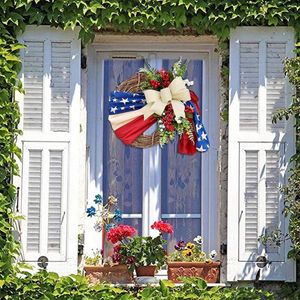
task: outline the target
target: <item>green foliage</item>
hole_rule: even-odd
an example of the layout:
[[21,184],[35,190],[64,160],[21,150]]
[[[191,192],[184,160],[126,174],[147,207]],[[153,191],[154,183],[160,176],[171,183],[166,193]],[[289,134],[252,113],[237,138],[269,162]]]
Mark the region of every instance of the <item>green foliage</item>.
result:
[[[300,258],[300,56],[297,57],[285,60],[284,70],[290,81],[296,89],[293,97],[291,106],[285,109],[279,110],[274,116],[274,122],[283,119],[288,119],[292,116],[295,120],[296,142],[296,153],[291,160],[291,170],[287,185],[283,189],[285,196],[285,214],[290,216],[289,230],[288,235],[292,242],[292,248],[288,255],[291,258]],[[298,50],[298,55],[300,55],[300,50]]]
[[[11,177],[19,172],[14,155],[20,157],[20,151],[15,143],[16,135],[20,133],[17,127],[19,122],[20,116],[17,103],[12,100],[12,96],[15,90],[21,90],[21,86],[17,76],[22,64],[18,56],[18,51],[21,47],[10,34],[8,29],[0,25],[0,250],[0,280],[13,271],[13,258],[18,252],[18,245],[14,240],[12,233],[12,227],[13,217],[12,208],[15,197],[15,188],[11,183]],[[0,16],[3,16],[0,9]]]
[[199,299],[208,300],[212,299],[217,300],[230,299],[251,300],[268,299],[272,300],[275,299],[275,295],[267,291],[258,290],[254,288],[238,287],[240,288],[224,288],[218,287],[208,288],[206,283],[204,280],[195,278],[183,278],[184,285],[175,287],[173,286],[175,285],[168,281],[161,281],[159,287],[148,287],[142,290],[138,295],[138,299],[151,300],[162,300],[185,299]]
[[73,299],[80,300],[99,299],[107,300],[112,299],[129,300],[134,298],[124,290],[111,286],[102,284],[100,285],[90,286],[86,278],[80,275],[73,275],[65,277],[60,277],[55,273],[45,271],[41,271],[33,275],[24,273],[22,277],[9,276],[4,280],[0,282],[1,287],[0,292],[0,299],[17,299],[21,300],[42,299],[48,300],[52,299],[65,300]]
[[[18,173],[15,157],[20,157],[20,151],[16,145],[16,136],[20,133],[17,128],[20,117],[17,103],[12,100],[15,89],[21,91],[21,86],[17,76],[21,66],[18,56],[18,51],[22,46],[17,43],[16,38],[17,34],[24,30],[26,24],[46,24],[64,29],[79,26],[80,30],[79,36],[85,44],[92,40],[95,34],[95,30],[114,30],[120,32],[134,32],[155,31],[163,33],[169,30],[180,32],[187,31],[198,34],[216,34],[220,39],[224,40],[228,38],[230,29],[240,25],[269,25],[287,25],[295,27],[299,38],[300,30],[300,5],[298,0],[290,0],[286,1],[278,0],[234,0],[230,1],[218,0],[207,1],[189,0],[134,0],[128,1],[106,0],[2,0],[0,8],[0,154],[0,281],[1,286],[5,277],[13,273],[12,262],[18,251],[18,246],[14,241],[12,234],[13,215],[11,210],[15,197],[16,189],[11,183],[11,176]],[[289,187],[287,191],[288,199],[296,199],[295,194],[300,195],[296,185],[300,176],[299,165],[300,157],[295,155],[294,159],[296,167],[293,169]],[[291,213],[292,221],[290,225],[291,235],[295,245],[297,239],[295,227],[299,229],[296,218],[298,201],[288,200],[286,212]],[[6,299],[35,299],[35,295],[30,295],[27,285],[21,285],[22,280],[18,279],[15,283],[11,282],[6,284],[15,285],[17,296]],[[79,296],[60,298],[56,299],[91,299],[92,295],[88,294],[83,297]],[[295,115],[298,121],[297,105],[289,110],[287,115]],[[44,290],[40,299],[51,299]],[[38,293],[36,284],[32,288]],[[296,253],[299,253],[299,248],[295,248]],[[64,285],[69,279],[64,278]],[[23,294],[18,294],[21,289]]]
[[166,257],[165,252],[163,246],[166,242],[163,238],[161,234],[154,238],[149,236],[145,237],[135,236],[132,238],[128,238],[128,242],[126,244],[122,244],[121,248],[119,253],[126,258],[130,258],[130,257],[134,258],[133,264],[129,264],[129,270],[133,272],[134,266],[143,266],[156,265],[158,269],[164,265],[166,261]]
[[101,265],[102,261],[102,258],[101,251],[97,249],[93,251],[93,255],[91,256],[86,256],[84,257],[85,261],[85,264],[88,265]]
[[198,262],[207,262],[207,263],[211,262],[211,260],[207,258],[206,253],[202,251],[202,243],[200,244],[195,244],[191,242],[189,242],[185,245],[184,243],[183,247],[178,247],[168,256],[168,260],[171,261],[177,261]]
[[183,285],[176,286],[171,282],[167,280],[160,281],[159,285],[136,289],[123,288],[105,284],[90,285],[84,276],[78,275],[73,275],[66,277],[59,277],[56,273],[48,272],[43,270],[33,275],[28,273],[24,273],[20,277],[9,276],[4,280],[0,280],[0,299],[13,300],[32,300],[36,299],[49,300],[107,300],[111,299],[122,300],[132,300],[136,299],[147,300],[181,300],[185,299],[222,300],[226,299],[235,300],[273,300],[277,299],[290,300],[299,299],[300,291],[299,286],[288,284],[282,286],[278,293],[265,291],[259,289],[247,287],[228,288],[216,287],[209,288],[204,280],[197,278],[183,278]]

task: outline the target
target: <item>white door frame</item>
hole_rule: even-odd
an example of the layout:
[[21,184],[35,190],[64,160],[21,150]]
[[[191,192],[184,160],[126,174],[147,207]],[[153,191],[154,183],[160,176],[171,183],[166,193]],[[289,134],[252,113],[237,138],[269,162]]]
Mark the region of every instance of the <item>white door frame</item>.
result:
[[[103,171],[101,160],[102,146],[102,142],[98,134],[102,132],[102,109],[103,105],[99,102],[100,92],[102,88],[99,84],[101,81],[99,69],[104,67],[101,63],[101,58],[129,54],[135,57],[137,53],[146,52],[174,53],[179,57],[183,54],[189,54],[194,57],[198,54],[203,60],[203,104],[202,108],[203,114],[202,118],[210,139],[210,148],[208,152],[203,154],[202,161],[202,172],[201,176],[202,180],[201,211],[206,213],[201,214],[201,228],[207,228],[202,233],[204,244],[204,251],[209,251],[215,249],[218,251],[220,242],[219,233],[219,171],[218,157],[219,149],[219,64],[220,59],[219,55],[215,52],[218,42],[215,37],[207,36],[202,37],[188,36],[162,36],[128,35],[97,35],[93,44],[90,45],[87,50],[88,56],[88,82],[87,105],[87,146],[88,150],[87,161],[87,174],[88,178],[87,195],[87,206],[93,205],[93,201],[95,194],[102,193],[102,184],[101,179]],[[94,222],[94,218],[86,218],[85,227],[85,254],[91,254],[93,249],[101,249],[102,245],[100,234],[93,229]],[[148,201],[144,198],[144,203]]]

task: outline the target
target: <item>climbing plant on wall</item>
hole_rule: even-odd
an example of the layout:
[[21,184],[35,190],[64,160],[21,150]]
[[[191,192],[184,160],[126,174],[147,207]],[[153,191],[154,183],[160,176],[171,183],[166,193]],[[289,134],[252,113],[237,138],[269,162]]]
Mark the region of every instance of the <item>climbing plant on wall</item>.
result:
[[11,176],[18,172],[15,156],[20,156],[20,152],[15,143],[16,136],[20,133],[17,127],[20,117],[17,104],[13,100],[14,90],[21,90],[18,74],[21,64],[18,55],[18,51],[22,46],[17,43],[16,36],[23,30],[27,24],[45,24],[65,29],[77,26],[81,28],[79,35],[84,44],[92,40],[97,30],[111,30],[121,32],[140,32],[149,31],[163,33],[167,32],[172,33],[216,34],[223,41],[228,39],[230,29],[240,25],[248,25],[252,26],[263,25],[269,26],[286,25],[295,27],[299,39],[300,27],[300,4],[298,0],[234,0],[230,1],[224,0],[134,0],[128,1],[106,0],[2,0],[0,7],[0,147],[0,270],[0,279],[12,271],[12,260],[18,250],[11,233],[12,225],[12,207],[15,197],[15,189],[11,183]]
[[[296,90],[292,100],[292,105],[288,108],[279,110],[274,116],[274,122],[283,118],[288,119],[291,117],[295,117],[296,141],[296,145],[297,153],[291,158],[292,167],[288,181],[288,183],[283,189],[285,196],[285,213],[290,216],[289,231],[289,237],[293,241],[292,249],[289,253],[289,257],[298,258],[300,257],[300,56],[286,60],[284,70],[290,81],[294,86]],[[300,55],[300,50],[298,47],[296,52]],[[300,47],[300,42],[297,46]]]

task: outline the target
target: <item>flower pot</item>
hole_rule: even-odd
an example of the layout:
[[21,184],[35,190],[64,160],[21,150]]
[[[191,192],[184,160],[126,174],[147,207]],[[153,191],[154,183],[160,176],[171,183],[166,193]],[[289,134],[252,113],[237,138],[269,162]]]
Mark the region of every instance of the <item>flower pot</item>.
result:
[[208,262],[210,263],[202,262],[168,262],[168,279],[176,283],[180,283],[179,277],[199,277],[203,279],[209,283],[215,283],[219,282],[220,272],[220,268],[221,262]]
[[156,266],[140,266],[135,268],[137,277],[146,276],[153,276],[153,277],[155,276]]
[[85,275],[88,279],[90,283],[109,282],[109,283],[120,284],[132,283],[133,282],[133,278],[132,274],[128,271],[127,265],[104,266],[90,266],[88,265],[84,267]]

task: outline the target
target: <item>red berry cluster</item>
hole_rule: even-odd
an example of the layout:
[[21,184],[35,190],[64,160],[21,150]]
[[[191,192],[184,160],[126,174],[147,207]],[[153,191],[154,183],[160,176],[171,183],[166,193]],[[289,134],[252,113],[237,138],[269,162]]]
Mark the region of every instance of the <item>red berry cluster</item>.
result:
[[156,80],[150,80],[150,82],[151,86],[155,89],[157,89],[161,86],[160,82],[159,82]]
[[114,228],[110,229],[110,230],[107,234],[107,239],[113,243],[114,244],[125,239],[125,238],[133,236],[136,232],[136,229],[130,226],[121,224]]
[[159,73],[161,76],[163,84],[164,87],[168,87],[170,84],[170,75],[166,70],[162,69],[159,72]]
[[185,106],[185,112],[191,114],[193,114],[194,110],[193,108],[189,106]]
[[161,233],[165,233],[172,234],[174,231],[173,226],[171,224],[161,221],[157,221],[155,222],[151,225],[152,230],[153,229],[154,229],[158,230]]
[[165,114],[162,118],[163,123],[166,129],[169,131],[173,132],[175,129],[174,125],[171,123],[173,123],[174,115],[173,109],[171,105],[172,104],[168,104],[165,109]]

